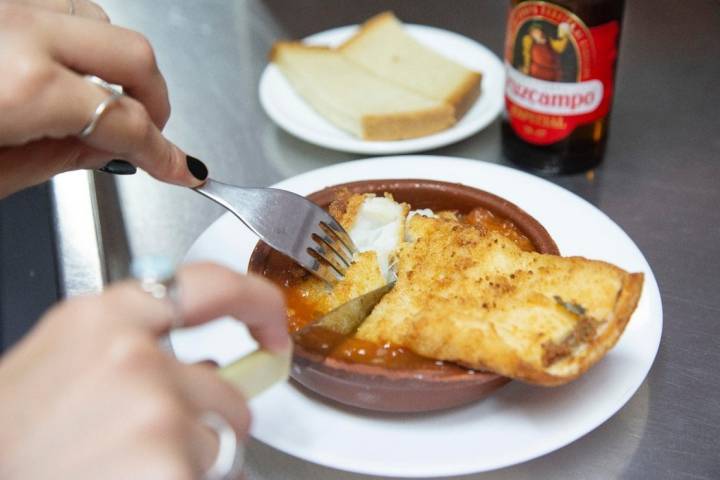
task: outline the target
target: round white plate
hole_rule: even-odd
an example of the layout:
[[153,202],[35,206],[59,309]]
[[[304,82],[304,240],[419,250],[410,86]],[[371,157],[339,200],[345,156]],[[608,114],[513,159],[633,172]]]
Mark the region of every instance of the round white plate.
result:
[[[442,132],[414,139],[395,141],[368,141],[360,139],[336,127],[311,108],[294,90],[277,67],[270,63],[261,76],[259,88],[260,101],[265,111],[274,122],[289,133],[308,142],[331,149],[353,153],[376,154],[407,153],[432,149],[453,143],[471,136],[492,122],[502,110],[505,73],[503,65],[496,55],[482,45],[462,35],[436,28],[418,25],[406,25],[407,31],[420,42],[467,67],[483,73],[481,94],[470,109],[456,125]],[[346,26],[319,33],[306,38],[304,42],[315,45],[337,46],[353,34],[359,26]]]
[[[561,388],[540,388],[513,382],[482,402],[444,412],[415,415],[367,414],[308,397],[289,383],[276,386],[251,402],[254,417],[252,436],[275,448],[308,461],[350,471],[398,477],[441,476],[486,471],[520,463],[558,449],[599,426],[625,404],[645,379],[658,349],[662,327],[662,308],[657,284],[648,263],[632,240],[605,214],[576,195],[540,178],[509,168],[477,161],[433,156],[406,156],[380,158],[339,164],[293,177],[275,186],[304,194],[347,181],[377,178],[426,178],[462,183],[492,192],[514,202],[541,222],[556,241],[563,255],[579,255],[609,261],[627,270],[646,274],[640,303],[617,346],[583,377]],[[175,351],[182,359],[190,361],[210,357],[224,363],[253,347],[240,323],[225,319],[191,331],[176,332],[172,338]],[[214,260],[241,271],[245,270],[251,252],[257,240],[251,232],[228,213],[213,224],[198,239],[187,254],[187,261]]]

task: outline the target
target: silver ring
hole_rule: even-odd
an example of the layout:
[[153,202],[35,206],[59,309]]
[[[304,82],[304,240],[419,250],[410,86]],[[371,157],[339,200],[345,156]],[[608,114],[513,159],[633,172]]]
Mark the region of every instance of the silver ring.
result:
[[183,326],[182,317],[180,313],[179,298],[179,288],[176,281],[174,264],[169,258],[162,256],[144,256],[134,259],[131,265],[131,275],[139,281],[141,289],[149,294],[153,297],[159,300],[168,300],[173,310],[172,328],[179,328]]
[[120,85],[110,83],[106,81],[101,78],[94,75],[83,75],[85,80],[106,90],[111,94],[123,94],[123,87]]
[[169,297],[174,301],[177,294],[176,290],[175,269],[173,264],[167,257],[159,256],[143,256],[134,259],[131,265],[131,272],[132,276],[139,280],[141,288],[155,298],[161,300]]
[[96,76],[92,75],[85,75],[84,78],[91,83],[100,87],[110,93],[110,96],[99,103],[88,122],[83,128],[77,136],[80,138],[85,138],[92,134],[96,127],[102,115],[112,103],[116,101],[124,95],[123,90],[121,86],[111,84]]
[[68,0],[68,7],[69,5],[68,11],[68,15],[72,16],[74,15],[76,10],[75,5],[75,0]]
[[204,480],[224,480],[230,478],[240,470],[244,461],[244,447],[238,442],[236,433],[228,422],[220,415],[215,412],[209,411],[204,414],[201,418],[201,422],[217,434],[219,441],[218,452],[214,462],[204,475]]

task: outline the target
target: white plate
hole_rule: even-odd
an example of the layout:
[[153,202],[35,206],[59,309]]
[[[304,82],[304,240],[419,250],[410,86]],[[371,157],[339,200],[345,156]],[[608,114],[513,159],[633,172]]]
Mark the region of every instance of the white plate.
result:
[[[332,149],[353,153],[376,154],[406,153],[423,151],[453,143],[471,136],[492,122],[502,110],[505,72],[502,62],[487,48],[471,39],[449,31],[421,25],[406,25],[407,31],[420,42],[469,68],[482,72],[483,76],[480,96],[462,119],[450,129],[420,138],[397,141],[368,141],[360,139],[336,127],[312,109],[294,90],[277,67],[271,63],[265,69],[260,80],[259,93],[261,103],[265,111],[274,122],[289,133],[308,142]],[[355,32],[359,26],[347,26],[326,31],[308,37],[303,41],[309,44],[335,46],[340,44]]]
[[[625,269],[646,274],[640,303],[617,346],[597,365],[575,382],[559,388],[530,387],[515,381],[479,403],[449,411],[419,415],[365,414],[340,408],[303,394],[290,384],[278,385],[252,402],[254,437],[275,448],[314,463],[361,473],[404,477],[456,475],[495,469],[523,462],[558,449],[591,431],[619,410],[642,384],[657,353],[662,329],[662,308],[657,284],[648,263],[632,240],[605,214],[579,197],[547,181],[513,169],[477,161],[431,156],[409,156],[372,159],[339,164],[294,177],[275,185],[304,195],[334,184],[371,178],[425,178],[464,183],[499,195],[519,205],[543,224],[557,243],[563,255],[580,255],[612,262]],[[214,260],[243,272],[257,238],[229,213],[210,226],[191,247],[186,260]],[[176,354],[189,361],[212,356],[223,364],[248,348],[247,336],[237,322],[225,320],[204,327],[172,335]]]

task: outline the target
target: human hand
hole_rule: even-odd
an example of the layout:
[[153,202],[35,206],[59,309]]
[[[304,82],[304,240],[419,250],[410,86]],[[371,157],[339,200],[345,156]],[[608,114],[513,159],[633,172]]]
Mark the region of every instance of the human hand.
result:
[[39,8],[58,13],[77,16],[102,21],[109,23],[110,21],[109,17],[102,7],[90,0],[0,0],[0,3],[12,3]]
[[[74,0],[76,15],[68,15],[68,0],[0,0],[0,64],[4,65],[0,85],[0,198],[26,187],[42,182],[63,171],[85,168],[97,168],[116,158],[125,159],[161,180],[187,186],[198,186],[207,175],[207,169],[162,136],[161,131],[168,119],[170,112],[166,83],[158,68],[152,45],[139,33],[109,24],[103,10],[88,0]],[[83,78],[86,74],[99,76],[108,82],[123,85],[126,95],[110,105],[91,134],[83,139],[77,136],[87,124],[98,105],[109,96],[108,92]]]
[[[0,478],[5,480],[63,478],[78,480],[92,479],[177,480],[200,478],[212,463],[217,452],[217,437],[198,420],[204,413],[215,412],[229,422],[241,442],[248,432],[249,416],[244,400],[237,390],[222,380],[211,367],[181,364],[157,346],[157,338],[167,332],[173,322],[174,310],[169,302],[158,300],[141,290],[136,282],[126,282],[110,288],[101,295],[76,298],[63,303],[49,311],[35,329],[0,362]],[[291,346],[286,332],[284,302],[278,290],[260,278],[243,276],[211,264],[197,264],[182,269],[177,276],[180,290],[178,309],[184,325],[195,325],[223,315],[230,315],[245,322],[264,349],[282,352]]]

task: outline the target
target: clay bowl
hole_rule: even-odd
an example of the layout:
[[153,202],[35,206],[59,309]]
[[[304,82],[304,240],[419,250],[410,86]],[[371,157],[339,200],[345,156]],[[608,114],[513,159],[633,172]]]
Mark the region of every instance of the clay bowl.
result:
[[[331,358],[321,358],[296,345],[291,375],[293,379],[310,391],[343,404],[369,410],[389,412],[422,412],[449,408],[477,401],[510,381],[507,377],[477,371],[472,373],[456,365],[443,370],[391,370],[383,367],[345,362]],[[397,201],[409,203],[413,209],[456,210],[465,213],[476,207],[482,207],[513,222],[533,243],[537,251],[543,253],[558,254],[557,246],[544,228],[535,219],[515,205],[499,197],[484,191],[463,185],[430,180],[401,179],[360,181],[330,187],[307,196],[324,208],[330,204],[339,189],[346,188],[355,193],[391,193]],[[294,262],[260,241],[251,255],[248,271],[264,275],[288,271]]]

